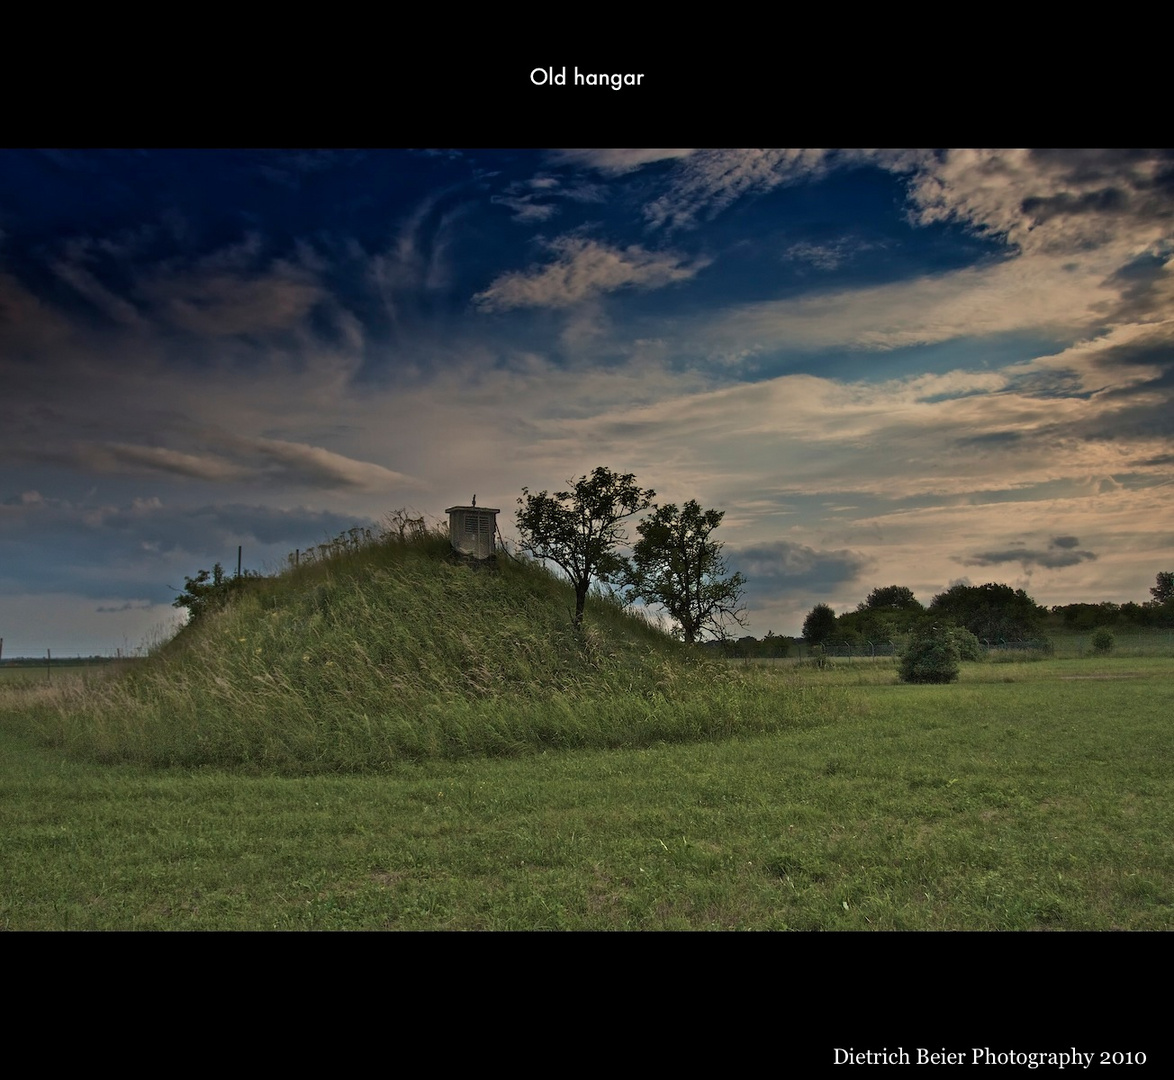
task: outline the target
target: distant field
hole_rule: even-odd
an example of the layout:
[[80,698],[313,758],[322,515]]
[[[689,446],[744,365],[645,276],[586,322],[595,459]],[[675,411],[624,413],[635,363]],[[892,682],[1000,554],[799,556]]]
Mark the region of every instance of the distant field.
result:
[[[1155,630],[1111,629],[1114,637],[1114,646],[1111,656],[1161,656],[1174,658],[1174,631],[1166,629]],[[1078,633],[1062,632],[1048,635],[1053,642],[1056,657],[1076,657],[1094,655],[1092,644],[1092,632]]]
[[91,660],[87,659],[54,659],[48,665],[43,661],[7,661],[0,663],[0,682],[33,682],[40,683],[62,679],[76,680],[89,675],[93,676],[109,674],[126,669],[140,661],[132,659]]
[[0,689],[0,781],[6,805],[0,858],[0,927],[11,929],[445,929],[1174,930],[1174,663],[1165,658],[1112,657],[963,665],[961,682],[947,686],[898,685],[892,661],[813,667],[743,665],[746,692],[713,700],[777,704],[795,718],[773,733],[716,735],[685,743],[401,763],[381,775],[277,777],[214,768],[174,769],[96,765],[35,744],[23,732],[20,688]]
[[[1114,646],[1109,655],[1116,657],[1162,657],[1174,659],[1174,630],[1162,629],[1140,630],[1112,631],[1114,638]],[[1052,658],[1073,658],[1100,656],[1092,646],[1092,632],[1077,633],[1045,631],[1040,638],[1050,643]],[[739,657],[728,658],[730,662],[793,665],[812,658],[812,649],[806,645],[792,646],[791,655],[783,658]],[[1038,650],[1006,649],[992,647],[988,654],[992,660],[1016,662],[1023,659],[1038,659],[1046,653]],[[857,655],[850,657],[833,656],[834,663],[888,662],[896,664],[891,658]]]

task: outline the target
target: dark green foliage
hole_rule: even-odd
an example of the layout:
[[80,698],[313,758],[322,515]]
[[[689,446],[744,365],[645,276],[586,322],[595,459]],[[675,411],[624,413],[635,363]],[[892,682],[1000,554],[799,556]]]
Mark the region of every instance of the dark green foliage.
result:
[[175,608],[187,608],[189,615],[189,626],[210,612],[224,607],[232,594],[242,588],[247,581],[261,577],[257,572],[247,571],[234,578],[226,577],[221,564],[216,563],[212,571],[200,570],[194,578],[185,576],[185,589],[172,603]]
[[785,657],[789,655],[791,642],[789,638],[777,636],[770,630],[758,645],[758,655],[768,657]]
[[[1060,615],[1066,628],[1086,631],[1098,626],[1116,624],[1126,613],[1122,605],[1111,602],[1096,603],[1077,603],[1061,606],[1054,606],[1051,610],[1052,615]],[[1135,609],[1138,605],[1132,605]]]
[[985,657],[985,653],[982,645],[975,635],[964,628],[952,627],[947,630],[959,651],[960,659],[964,661],[982,661]]
[[924,610],[923,605],[917,601],[911,589],[907,587],[896,585],[882,588],[876,588],[871,591],[865,601],[859,606],[858,610],[866,610],[886,612],[897,611],[910,611],[919,612]]
[[862,605],[859,609],[836,617],[834,636],[836,641],[848,644],[861,645],[867,642],[885,641],[891,638],[895,631],[888,626],[887,617],[873,611],[864,609]]
[[895,585],[871,590],[866,600],[857,605],[857,610],[836,617],[835,641],[853,645],[879,644],[907,634],[925,610],[908,587]]
[[902,656],[900,667],[900,679],[905,683],[942,684],[956,681],[959,676],[961,653],[956,637],[957,631],[950,627],[929,626],[920,628],[914,635]]
[[820,603],[815,606],[807,616],[803,624],[802,633],[804,640],[813,645],[823,644],[836,632],[836,617],[832,608],[826,604]]
[[1098,653],[1103,655],[1111,652],[1115,644],[1115,640],[1111,631],[1106,628],[1100,628],[1092,637],[1092,647]]
[[705,631],[722,638],[728,623],[742,625],[745,619],[739,605],[746,580],[739,572],[725,577],[727,568],[721,553],[722,545],[710,538],[724,516],[724,512],[713,509],[703,511],[695,500],[689,500],[680,511],[674,503],[661,507],[636,527],[641,538],[635,544],[627,572],[627,598],[660,605],[669,615],[686,643],[693,645]]
[[581,626],[587,596],[593,581],[611,582],[623,573],[626,565],[615,549],[628,541],[621,522],[649,507],[656,491],[640,489],[635,483],[634,474],[618,474],[598,466],[590,475],[568,482],[570,489],[549,495],[545,490],[533,495],[524,486],[516,518],[522,549],[539,559],[552,562],[565,572],[575,591],[576,605],[573,625]]
[[933,598],[928,611],[936,623],[945,620],[966,628],[978,637],[994,644],[1000,640],[1022,640],[1037,636],[1046,611],[1021,589],[1015,590],[1004,584],[987,583],[981,586],[956,585]]
[[1144,604],[1152,624],[1161,627],[1174,627],[1174,572],[1161,572],[1157,574],[1156,583],[1150,590],[1153,600]]
[[1152,599],[1140,603],[1129,601],[1120,604],[1113,602],[1081,603],[1053,606],[1050,611],[1053,624],[1061,622],[1065,629],[1080,632],[1090,632],[1099,627],[1128,626],[1142,628],[1159,628],[1174,627],[1174,598],[1169,594],[1174,585],[1172,573],[1158,573],[1156,585],[1150,588]]

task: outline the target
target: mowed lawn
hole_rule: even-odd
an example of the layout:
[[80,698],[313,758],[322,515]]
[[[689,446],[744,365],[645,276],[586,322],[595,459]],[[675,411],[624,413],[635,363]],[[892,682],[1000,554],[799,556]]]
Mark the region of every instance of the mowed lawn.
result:
[[839,707],[770,735],[619,751],[564,751],[507,758],[406,763],[380,775],[279,778],[216,770],[168,771],[90,764],[34,744],[21,722],[21,689],[0,692],[0,927],[11,930],[114,929],[387,929],[1168,930],[1174,919],[1174,659],[1111,657],[964,666],[961,682],[943,687],[899,685],[892,662],[814,668],[745,665],[745,678],[766,680],[779,698],[816,686],[835,693]]

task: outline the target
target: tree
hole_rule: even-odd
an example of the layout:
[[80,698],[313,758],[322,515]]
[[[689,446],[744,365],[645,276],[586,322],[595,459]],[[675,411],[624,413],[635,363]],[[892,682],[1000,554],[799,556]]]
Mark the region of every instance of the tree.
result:
[[925,610],[908,587],[895,585],[882,588],[874,588],[853,612],[847,612],[836,618],[836,637],[848,643],[860,643],[880,641],[908,632]]
[[882,588],[874,588],[865,600],[857,609],[882,612],[923,611],[923,607],[916,599],[911,589],[903,586],[890,586]]
[[826,604],[822,603],[816,605],[806,617],[802,630],[802,636],[810,645],[817,645],[822,644],[828,640],[836,630],[836,617],[832,608]]
[[628,542],[621,522],[650,507],[655,491],[638,488],[633,474],[618,474],[598,466],[591,475],[567,482],[571,489],[550,494],[544,490],[534,495],[524,486],[516,517],[521,549],[539,559],[551,561],[565,572],[574,588],[576,597],[575,626],[581,626],[587,594],[593,580],[611,581],[623,572],[626,564],[616,552],[617,547]]
[[1174,572],[1159,572],[1156,577],[1156,583],[1150,590],[1154,603],[1158,605],[1162,605],[1174,599]]
[[689,500],[680,511],[674,503],[661,507],[636,527],[641,539],[635,544],[627,572],[628,599],[658,604],[666,610],[687,644],[694,644],[704,631],[721,638],[729,621],[744,626],[744,614],[740,606],[746,579],[739,572],[726,577],[727,568],[721,553],[722,545],[710,538],[724,517],[724,512],[713,509],[703,511],[695,500]]
[[959,584],[933,597],[928,612],[934,619],[952,621],[964,627],[981,639],[1026,639],[1039,631],[1041,622],[1047,612],[1021,589],[1015,590],[1004,584],[987,583],[981,586]]

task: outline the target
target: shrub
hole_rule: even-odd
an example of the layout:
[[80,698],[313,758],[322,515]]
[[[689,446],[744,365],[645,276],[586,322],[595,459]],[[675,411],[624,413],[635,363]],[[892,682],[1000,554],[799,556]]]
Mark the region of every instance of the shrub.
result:
[[1114,648],[1115,640],[1113,635],[1107,628],[1100,628],[1092,635],[1092,647],[1099,654],[1108,654]]
[[212,572],[200,570],[194,578],[185,576],[185,589],[173,602],[172,607],[187,608],[189,625],[212,611],[218,610],[226,606],[232,594],[244,588],[248,582],[262,576],[256,571],[247,571],[235,577],[226,577],[221,564],[215,563]]
[[902,682],[919,683],[947,683],[956,681],[959,675],[960,648],[956,640],[957,631],[951,628],[927,627],[916,632],[902,656],[900,667],[900,678]]
[[964,628],[951,628],[948,632],[958,648],[960,659],[966,661],[980,661],[985,659],[985,652],[977,637],[972,633]]

